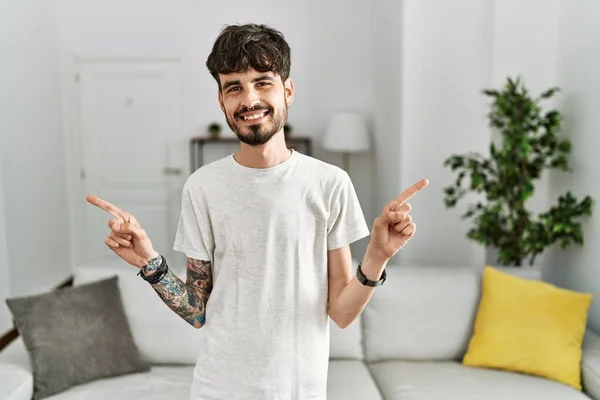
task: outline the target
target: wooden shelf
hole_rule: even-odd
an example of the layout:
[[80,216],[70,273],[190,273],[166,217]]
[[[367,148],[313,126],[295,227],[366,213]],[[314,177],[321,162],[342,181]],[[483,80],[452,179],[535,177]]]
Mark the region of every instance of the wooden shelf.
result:
[[[213,138],[205,136],[199,136],[190,138],[190,173],[201,167],[204,163],[204,153],[205,149],[208,145],[212,145],[227,144],[225,145],[239,144],[240,142],[237,137],[227,137]],[[295,136],[291,135],[285,139],[289,148],[310,156],[312,156],[312,139],[308,137]]]

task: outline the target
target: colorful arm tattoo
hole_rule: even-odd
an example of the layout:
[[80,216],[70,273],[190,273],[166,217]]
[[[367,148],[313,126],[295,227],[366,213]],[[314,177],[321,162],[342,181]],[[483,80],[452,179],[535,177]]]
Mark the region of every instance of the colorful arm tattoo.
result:
[[187,267],[186,279],[185,283],[170,270],[167,273],[160,281],[152,286],[159,296],[165,303],[168,307],[194,327],[199,328],[203,326],[205,322],[205,310],[207,302],[213,287],[211,262],[207,261],[188,258]]

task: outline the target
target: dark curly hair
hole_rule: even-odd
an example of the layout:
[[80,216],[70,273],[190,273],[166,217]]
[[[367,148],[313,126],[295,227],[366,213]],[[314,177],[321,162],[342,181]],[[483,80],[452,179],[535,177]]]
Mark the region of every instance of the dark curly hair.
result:
[[253,69],[260,72],[272,72],[278,74],[284,82],[289,77],[291,64],[291,52],[289,46],[281,32],[269,26],[261,24],[247,24],[243,25],[229,25],[222,29],[214,44],[206,63],[207,68],[218,84],[221,91],[219,74],[239,73]]

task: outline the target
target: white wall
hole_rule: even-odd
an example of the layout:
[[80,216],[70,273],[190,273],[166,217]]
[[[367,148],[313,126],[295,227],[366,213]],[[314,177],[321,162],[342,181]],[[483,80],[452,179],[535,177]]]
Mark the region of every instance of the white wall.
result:
[[[4,299],[10,296],[10,278],[8,249],[4,198],[2,172],[2,163],[0,157],[0,278],[0,299]],[[9,329],[12,325],[10,312],[5,302],[3,300],[0,306],[0,334]]]
[[17,296],[47,290],[64,278],[70,273],[67,209],[63,143],[60,114],[58,68],[53,3],[46,0],[21,0],[3,3],[2,17],[3,39],[0,51],[2,70],[0,77],[0,98],[3,117],[0,139],[0,161],[2,165],[3,190],[6,224],[10,286],[10,295]]
[[449,2],[441,2],[434,0],[406,0],[404,4],[400,35],[402,39],[401,60],[401,151],[398,155],[401,163],[399,172],[402,191],[420,178],[429,178],[430,186],[411,200],[413,218],[417,224],[418,233],[407,248],[398,254],[400,264],[482,264],[484,255],[483,248],[465,239],[469,224],[459,217],[466,203],[457,210],[447,210],[443,202],[443,188],[454,181],[454,177],[443,165],[444,159],[452,154],[486,150],[490,135],[484,120],[484,100],[479,91],[491,82],[491,50],[493,46],[491,3],[478,0],[464,0]]
[[400,156],[401,148],[401,123],[404,112],[401,101],[402,77],[402,41],[403,7],[401,1],[373,0],[371,4],[371,51],[364,56],[370,56],[372,60],[371,83],[372,89],[374,137],[374,161],[375,165],[372,178],[374,187],[373,206],[374,217],[378,216],[387,203],[398,196],[402,192],[400,172],[403,162]]
[[[373,125],[372,115],[375,107],[372,81],[373,65],[370,54],[371,42],[371,4],[367,1],[355,2],[349,8],[347,0],[331,0],[327,1],[309,0],[308,15],[304,29],[308,31],[305,56],[308,79],[303,88],[298,88],[307,105],[306,114],[295,116],[306,123],[305,131],[315,138],[315,156],[342,167],[341,155],[327,152],[319,148],[321,136],[326,125],[328,116],[337,109],[349,109],[364,114]],[[374,173],[374,150],[369,152],[351,155],[349,161],[349,174],[352,179],[369,228],[378,212],[374,203],[375,182],[372,178]],[[358,259],[362,258],[369,240],[365,238],[352,246],[353,256]],[[343,17],[340,16],[340,9],[344,10]]]
[[600,186],[598,178],[600,167],[600,112],[600,77],[597,72],[600,61],[600,3],[595,1],[575,0],[560,0],[558,14],[558,50],[555,55],[556,72],[555,83],[563,89],[558,104],[565,118],[564,132],[572,141],[573,145],[571,163],[574,173],[566,174],[552,174],[550,181],[550,198],[555,199],[569,189],[580,198],[589,194],[595,199],[594,215],[584,223],[585,243],[583,247],[575,247],[566,251],[555,249],[547,259],[547,275],[549,280],[572,289],[594,293],[595,296],[590,314],[590,325],[600,333],[600,247],[598,243],[600,236]]

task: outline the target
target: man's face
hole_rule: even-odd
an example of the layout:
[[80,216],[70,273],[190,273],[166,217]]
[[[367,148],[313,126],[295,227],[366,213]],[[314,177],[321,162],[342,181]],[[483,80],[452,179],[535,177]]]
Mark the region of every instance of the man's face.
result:
[[228,124],[242,142],[252,146],[257,146],[267,143],[271,137],[282,130],[287,120],[288,109],[293,99],[294,87],[292,80],[288,78],[284,84],[279,76],[271,72],[263,73],[252,70],[247,72],[219,75],[222,89],[219,93],[219,102]]

